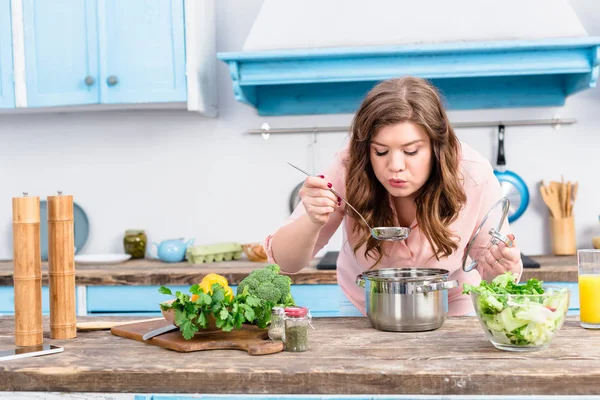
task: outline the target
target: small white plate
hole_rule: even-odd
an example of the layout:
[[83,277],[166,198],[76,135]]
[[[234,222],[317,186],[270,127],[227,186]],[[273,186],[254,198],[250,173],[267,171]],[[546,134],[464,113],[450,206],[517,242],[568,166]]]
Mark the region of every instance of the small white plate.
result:
[[116,254],[88,254],[76,255],[74,258],[75,262],[79,264],[97,265],[100,264],[116,264],[121,263],[130,259],[132,255],[126,254],[114,253]]

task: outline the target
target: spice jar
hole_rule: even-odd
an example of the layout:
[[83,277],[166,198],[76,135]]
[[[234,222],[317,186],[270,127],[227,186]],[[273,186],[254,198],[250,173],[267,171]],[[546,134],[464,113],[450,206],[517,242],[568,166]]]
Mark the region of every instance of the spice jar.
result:
[[285,328],[284,333],[284,342],[286,351],[295,352],[302,352],[308,350],[308,329],[311,325],[311,317],[306,307],[288,307],[284,309],[284,324]]
[[268,332],[268,335],[271,340],[283,340],[284,334],[284,308],[280,307],[273,307],[271,313],[271,320]]
[[124,251],[132,256],[132,259],[142,259],[145,257],[147,241],[147,237],[144,230],[126,230],[123,243],[124,243]]

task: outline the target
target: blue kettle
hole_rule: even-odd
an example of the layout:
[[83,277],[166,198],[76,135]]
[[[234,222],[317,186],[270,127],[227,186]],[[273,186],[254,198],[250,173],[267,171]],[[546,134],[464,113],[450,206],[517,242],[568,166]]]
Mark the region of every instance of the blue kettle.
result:
[[156,246],[157,250],[157,256],[160,260],[164,262],[171,263],[182,262],[185,258],[187,247],[192,245],[194,241],[193,238],[186,241],[182,239],[172,239],[163,241],[159,244],[153,241],[153,246]]

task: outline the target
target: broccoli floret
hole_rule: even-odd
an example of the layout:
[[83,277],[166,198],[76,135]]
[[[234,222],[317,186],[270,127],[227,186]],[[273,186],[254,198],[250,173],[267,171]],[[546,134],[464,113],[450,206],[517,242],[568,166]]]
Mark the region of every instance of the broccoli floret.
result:
[[280,268],[279,265],[275,264],[271,264],[266,266],[263,268],[269,269],[277,274],[281,273],[280,272]]
[[276,264],[270,264],[260,269],[253,271],[245,278],[240,282],[237,288],[237,293],[241,294],[247,286],[249,295],[257,297],[274,305],[287,305],[291,296],[290,291],[291,279],[287,276],[279,275],[280,267]]
[[290,292],[291,279],[287,276],[282,275],[278,275],[273,279],[273,283],[280,293],[280,296],[277,302],[278,303],[284,303],[284,300]]
[[282,302],[285,307],[291,306],[295,306],[296,305],[292,295],[291,293],[292,292],[288,293],[283,302]]
[[255,313],[255,318],[251,323],[255,324],[262,328],[266,327],[270,323],[271,311],[271,306],[287,306],[296,305],[290,291],[290,287],[292,280],[287,276],[279,275],[280,267],[276,264],[271,264],[252,272],[238,284],[237,293],[242,294],[246,288],[249,295],[262,300],[258,306],[252,305]]
[[260,282],[271,282],[277,275],[278,274],[268,268],[262,268],[264,269],[257,270],[252,272],[249,276],[255,279]]
[[261,285],[260,285],[256,293],[256,296],[272,304],[278,304],[281,297],[281,293],[278,289],[273,283],[269,282],[265,282]]

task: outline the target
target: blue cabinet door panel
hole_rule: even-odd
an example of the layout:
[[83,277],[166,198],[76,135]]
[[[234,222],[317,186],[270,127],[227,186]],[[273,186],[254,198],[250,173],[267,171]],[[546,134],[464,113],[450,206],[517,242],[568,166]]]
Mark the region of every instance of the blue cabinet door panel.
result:
[[97,0],[23,0],[24,31],[27,97],[27,106],[32,107],[42,107],[93,104],[99,104],[97,26]]
[[187,89],[185,73],[185,50],[183,0],[130,0],[126,1],[108,0],[98,0],[99,30],[99,42],[101,58],[101,102],[106,104],[129,103],[178,102],[187,100]]
[[[2,286],[0,289],[0,314],[7,314],[14,315],[14,286]],[[46,286],[42,286],[42,313],[48,316],[49,312],[49,288]]]
[[[172,299],[173,297],[159,293],[158,290],[160,286],[87,286],[87,309],[88,313],[138,312],[160,312],[160,303]],[[190,285],[182,286],[172,285],[174,286],[168,286],[173,292],[180,291],[188,293]]]
[[[14,286],[0,286],[0,314],[14,315]],[[49,315],[50,311],[49,302],[49,287],[45,286],[42,286],[42,311],[43,315]],[[79,306],[76,302],[76,313],[79,308]]]
[[13,108],[15,105],[13,71],[12,38],[11,13],[11,0],[0,0],[0,108]]
[[[159,303],[174,298],[158,292],[159,286],[88,286],[87,291],[87,312],[91,314],[132,313],[140,314],[147,313],[160,313]],[[297,304],[309,308],[313,317],[356,316],[363,315],[348,301],[338,285],[332,284],[324,285],[292,285],[291,290]],[[169,287],[173,292],[180,291],[188,293],[189,285],[174,285]],[[231,286],[235,292],[237,286]]]

